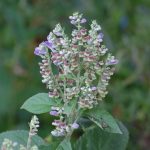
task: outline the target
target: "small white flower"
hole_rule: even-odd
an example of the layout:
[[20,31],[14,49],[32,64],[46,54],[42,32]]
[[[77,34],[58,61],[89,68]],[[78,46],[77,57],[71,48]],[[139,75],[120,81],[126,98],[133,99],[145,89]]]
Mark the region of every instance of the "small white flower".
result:
[[30,133],[28,133],[32,136],[37,134],[39,125],[39,121],[36,115],[34,115],[31,120],[29,124],[30,128]]

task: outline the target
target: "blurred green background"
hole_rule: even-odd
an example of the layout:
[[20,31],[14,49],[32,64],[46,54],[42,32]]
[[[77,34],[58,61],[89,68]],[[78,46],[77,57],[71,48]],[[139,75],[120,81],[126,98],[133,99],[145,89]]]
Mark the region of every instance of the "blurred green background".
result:
[[[68,16],[77,11],[81,12],[88,20],[95,19],[99,22],[102,27],[105,37],[105,43],[115,56],[116,55],[120,62],[117,68],[115,76],[113,78],[109,87],[109,93],[105,100],[109,111],[117,118],[121,120],[127,127],[130,133],[130,138],[127,150],[149,150],[150,144],[150,117],[149,113],[150,109],[150,32],[150,0],[0,0],[0,133],[6,130],[19,129],[27,129],[31,115],[23,110],[20,110],[20,107],[27,98],[39,92],[47,92],[47,91],[41,81],[38,64],[39,59],[33,54],[34,48],[42,41],[43,41],[49,32],[53,28],[56,23],[60,22],[66,28],[66,32],[70,33],[71,27],[69,24]],[[50,117],[48,114],[40,115],[41,125],[41,135],[46,136],[51,131],[50,121]]]

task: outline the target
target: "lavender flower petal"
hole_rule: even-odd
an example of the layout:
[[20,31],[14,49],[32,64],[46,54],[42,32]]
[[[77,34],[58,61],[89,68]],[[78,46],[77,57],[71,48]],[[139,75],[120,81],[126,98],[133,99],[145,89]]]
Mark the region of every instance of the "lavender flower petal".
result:
[[36,47],[34,51],[34,54],[39,56],[40,55],[40,51],[39,47]]
[[113,65],[118,64],[119,61],[116,59],[111,59],[113,60],[108,60],[110,61],[106,62],[106,65]]
[[93,91],[97,90],[97,86],[96,88],[95,86],[90,89]]
[[52,43],[54,42],[48,41],[43,42],[45,43],[45,46],[52,50],[56,49],[55,48],[55,45]]
[[99,33],[97,37],[98,41],[101,42],[103,41],[103,35],[104,37],[103,33]]
[[54,34],[58,36],[62,36],[62,33],[57,31],[53,31]]
[[46,54],[46,50],[43,44],[43,42],[38,46],[40,47],[36,47],[34,53],[36,55],[40,56],[41,55],[45,55]]
[[71,127],[74,129],[78,129],[79,128],[79,124],[75,123],[73,123]]
[[82,19],[81,19],[80,23],[82,23],[82,24],[87,22],[88,21],[84,18]]
[[59,115],[58,111],[52,110],[51,112],[50,110],[50,115],[54,116],[58,116]]

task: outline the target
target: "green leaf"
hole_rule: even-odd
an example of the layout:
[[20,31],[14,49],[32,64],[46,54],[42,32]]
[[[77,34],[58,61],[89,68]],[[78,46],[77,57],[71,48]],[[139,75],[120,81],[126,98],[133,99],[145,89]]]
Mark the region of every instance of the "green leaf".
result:
[[68,139],[64,139],[58,146],[56,150],[72,150],[71,144],[69,140]]
[[118,124],[122,132],[122,134],[115,134],[106,132],[97,127],[91,128],[86,131],[73,146],[74,147],[73,150],[125,150],[128,142],[129,137],[129,133],[128,132],[124,125],[120,122],[118,122]]
[[56,150],[56,149],[60,143],[60,140],[57,141],[56,139],[55,141],[51,141],[50,144],[40,146],[39,149],[40,150]]
[[40,146],[39,149],[42,150],[52,150],[54,149],[50,147],[52,146],[46,145],[48,146]]
[[24,104],[22,105],[21,109],[24,109],[32,113],[37,114],[45,113],[50,111],[51,106],[56,106],[57,104],[55,100],[49,98],[47,93],[40,93],[38,94],[37,94],[26,100]]
[[68,139],[64,139],[64,140],[60,142],[61,141],[57,142],[59,141],[52,142],[52,143],[48,145],[44,145],[43,147],[43,145],[38,148],[41,150],[72,150],[72,147],[70,141]]
[[56,150],[54,148],[49,145],[45,146],[40,146],[39,149],[42,150]]
[[92,109],[85,112],[85,115],[93,122],[102,129],[108,132],[114,133],[118,133],[122,134],[122,133],[117,123],[116,124],[116,120],[106,111],[98,107],[93,109]]
[[[28,131],[20,130],[16,130],[18,131],[10,131],[4,132],[0,134],[0,147],[1,149],[2,143],[6,138],[14,142],[17,142],[18,144],[16,148],[18,150],[19,148],[19,146],[20,144],[26,146],[27,144],[27,140],[29,135]],[[40,137],[36,135],[32,137],[32,141],[31,145],[35,145],[39,147],[39,146],[44,145],[45,145],[45,144],[44,140]]]

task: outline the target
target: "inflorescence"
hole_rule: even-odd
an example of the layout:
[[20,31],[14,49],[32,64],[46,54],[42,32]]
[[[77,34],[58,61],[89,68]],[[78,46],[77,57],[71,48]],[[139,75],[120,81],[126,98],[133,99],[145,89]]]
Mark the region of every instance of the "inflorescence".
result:
[[103,43],[103,34],[100,27],[94,19],[90,25],[90,29],[88,31],[83,25],[88,21],[81,15],[83,14],[75,13],[69,17],[71,24],[75,26],[71,34],[71,39],[64,33],[64,30],[60,24],[57,24],[53,31],[49,33],[46,41],[42,42],[39,46],[35,48],[34,54],[39,56],[43,59],[39,64],[40,68],[40,72],[42,76],[42,82],[46,84],[46,86],[49,90],[49,97],[58,101],[61,103],[60,107],[52,106],[50,113],[50,115],[60,117],[51,124],[57,128],[50,133],[55,136],[64,136],[69,133],[78,128],[79,126],[75,119],[70,121],[69,116],[65,113],[64,108],[75,99],[76,103],[75,112],[82,109],[91,109],[96,105],[106,96],[107,92],[107,86],[109,82],[110,78],[114,71],[114,65],[118,63],[118,60],[108,52],[108,50]]
[[27,145],[28,146],[25,146],[16,142],[13,142],[12,140],[5,138],[2,143],[1,150],[15,150],[17,149],[22,150],[39,150],[37,146],[35,145],[31,146],[33,145],[31,145],[32,137],[37,134],[39,125],[39,121],[37,117],[37,116],[34,115],[31,120],[29,124],[30,129],[29,134]]

